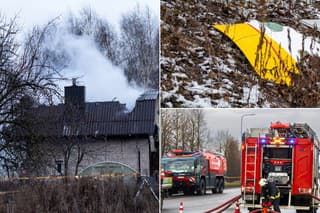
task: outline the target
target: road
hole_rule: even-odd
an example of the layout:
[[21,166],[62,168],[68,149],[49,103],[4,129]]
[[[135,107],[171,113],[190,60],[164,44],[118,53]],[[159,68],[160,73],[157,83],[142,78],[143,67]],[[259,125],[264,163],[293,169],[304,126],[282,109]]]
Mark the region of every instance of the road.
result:
[[[223,194],[213,194],[209,191],[207,191],[207,195],[201,196],[193,195],[188,195],[186,196],[182,194],[177,194],[164,199],[163,208],[161,212],[164,213],[175,213],[179,212],[179,208],[180,202],[183,202],[184,212],[189,213],[201,213],[207,210],[214,208],[223,203],[240,194],[240,188],[228,188],[230,189],[225,189]],[[229,213],[233,213],[236,205],[232,205],[229,209],[223,212]],[[281,213],[295,213],[295,210],[286,210],[282,209]],[[245,208],[241,208],[241,213],[249,213]],[[320,212],[320,210],[317,211]]]
[[[165,198],[164,200],[162,213],[177,213],[179,209],[179,205],[182,201],[184,205],[184,212],[189,213],[200,213],[213,208],[234,197],[240,194],[240,189],[238,188],[232,188],[230,189],[225,189],[223,194],[213,194],[212,195],[210,191],[207,191],[207,195],[202,196],[192,195],[188,195],[186,196],[182,194],[174,195],[168,198]],[[233,212],[231,209],[235,208],[230,206],[230,210],[225,211],[226,212]]]

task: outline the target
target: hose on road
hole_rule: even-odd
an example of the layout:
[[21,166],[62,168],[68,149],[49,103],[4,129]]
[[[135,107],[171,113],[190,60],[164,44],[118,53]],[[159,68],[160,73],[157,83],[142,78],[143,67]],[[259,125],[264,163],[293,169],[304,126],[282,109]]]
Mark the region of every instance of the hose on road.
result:
[[221,210],[217,212],[219,213],[225,211],[226,209],[230,207],[230,206],[241,198],[241,195],[239,195],[222,204],[212,209],[206,211],[203,213],[210,213],[212,212],[220,209]]
[[[264,212],[263,209],[258,209],[254,210],[249,212],[249,213],[253,213]],[[269,213],[279,213],[279,212],[269,209],[266,211]]]

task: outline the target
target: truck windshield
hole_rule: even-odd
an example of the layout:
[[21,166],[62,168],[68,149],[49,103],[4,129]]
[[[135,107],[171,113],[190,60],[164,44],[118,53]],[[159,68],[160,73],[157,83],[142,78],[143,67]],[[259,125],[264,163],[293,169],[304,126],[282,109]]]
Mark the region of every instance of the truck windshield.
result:
[[162,164],[164,168],[165,171],[170,171],[173,173],[187,173],[194,172],[194,159],[186,158],[176,158],[172,159],[169,159],[163,160]]
[[265,148],[264,151],[264,159],[275,159],[273,158],[280,159],[291,159],[292,157],[292,148]]

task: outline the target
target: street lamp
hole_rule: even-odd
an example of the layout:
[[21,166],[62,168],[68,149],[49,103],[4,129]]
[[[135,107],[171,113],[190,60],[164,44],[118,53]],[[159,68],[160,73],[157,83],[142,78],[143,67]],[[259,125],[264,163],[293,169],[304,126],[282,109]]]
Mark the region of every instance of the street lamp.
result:
[[243,119],[246,117],[257,115],[254,113],[249,113],[241,115],[241,128],[240,139],[240,143],[242,139],[243,124]]

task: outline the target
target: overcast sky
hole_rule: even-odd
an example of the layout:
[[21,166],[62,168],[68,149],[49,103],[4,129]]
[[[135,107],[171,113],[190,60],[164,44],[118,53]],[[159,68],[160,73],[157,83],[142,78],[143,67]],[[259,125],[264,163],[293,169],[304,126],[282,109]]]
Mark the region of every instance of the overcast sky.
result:
[[243,122],[243,130],[251,128],[268,128],[271,122],[275,122],[280,121],[280,122],[301,123],[306,123],[310,125],[313,130],[317,133],[318,137],[320,136],[320,109],[204,109],[205,115],[209,127],[215,131],[220,130],[228,130],[232,135],[238,139],[240,138],[241,119],[241,115],[250,113],[254,113],[256,115],[252,116],[244,117]]
[[147,6],[151,9],[153,13],[159,17],[160,5],[159,0],[118,0],[114,1],[106,0],[26,0],[0,0],[0,11],[8,17],[12,17],[17,14],[19,18],[19,22],[25,29],[29,29],[35,24],[44,24],[49,20],[55,17],[66,14],[70,11],[75,12],[84,7],[89,7],[93,9],[101,16],[107,18],[108,21],[113,24],[116,25],[120,19],[121,15],[129,11],[133,8],[138,4],[142,7]]
[[[61,72],[65,77],[70,78],[82,76],[79,80],[80,84],[86,86],[86,101],[110,101],[114,99],[118,100],[122,103],[126,103],[128,108],[132,109],[138,96],[142,94],[146,89],[144,88],[132,88],[127,82],[122,69],[116,67],[102,54],[91,40],[85,37],[81,38],[72,37],[72,35],[66,35],[67,33],[62,32],[52,40],[47,42],[51,45],[59,42],[63,44],[62,49],[66,49],[71,57],[69,66]],[[141,9],[148,7],[155,18],[159,20],[160,5],[159,0],[118,0],[114,1],[106,0],[35,0],[0,0],[0,14],[5,16],[7,20],[17,16],[18,29],[21,31],[17,39],[21,39],[36,25],[45,25],[51,20],[58,17],[63,21],[68,16],[69,12],[76,14],[83,8],[90,8],[94,11],[101,17],[105,19],[114,27],[119,29],[119,25],[122,15],[132,11],[138,4]],[[71,85],[71,80],[69,81],[62,81],[58,83],[62,92],[64,87]],[[53,47],[53,51],[59,51],[60,48]]]

